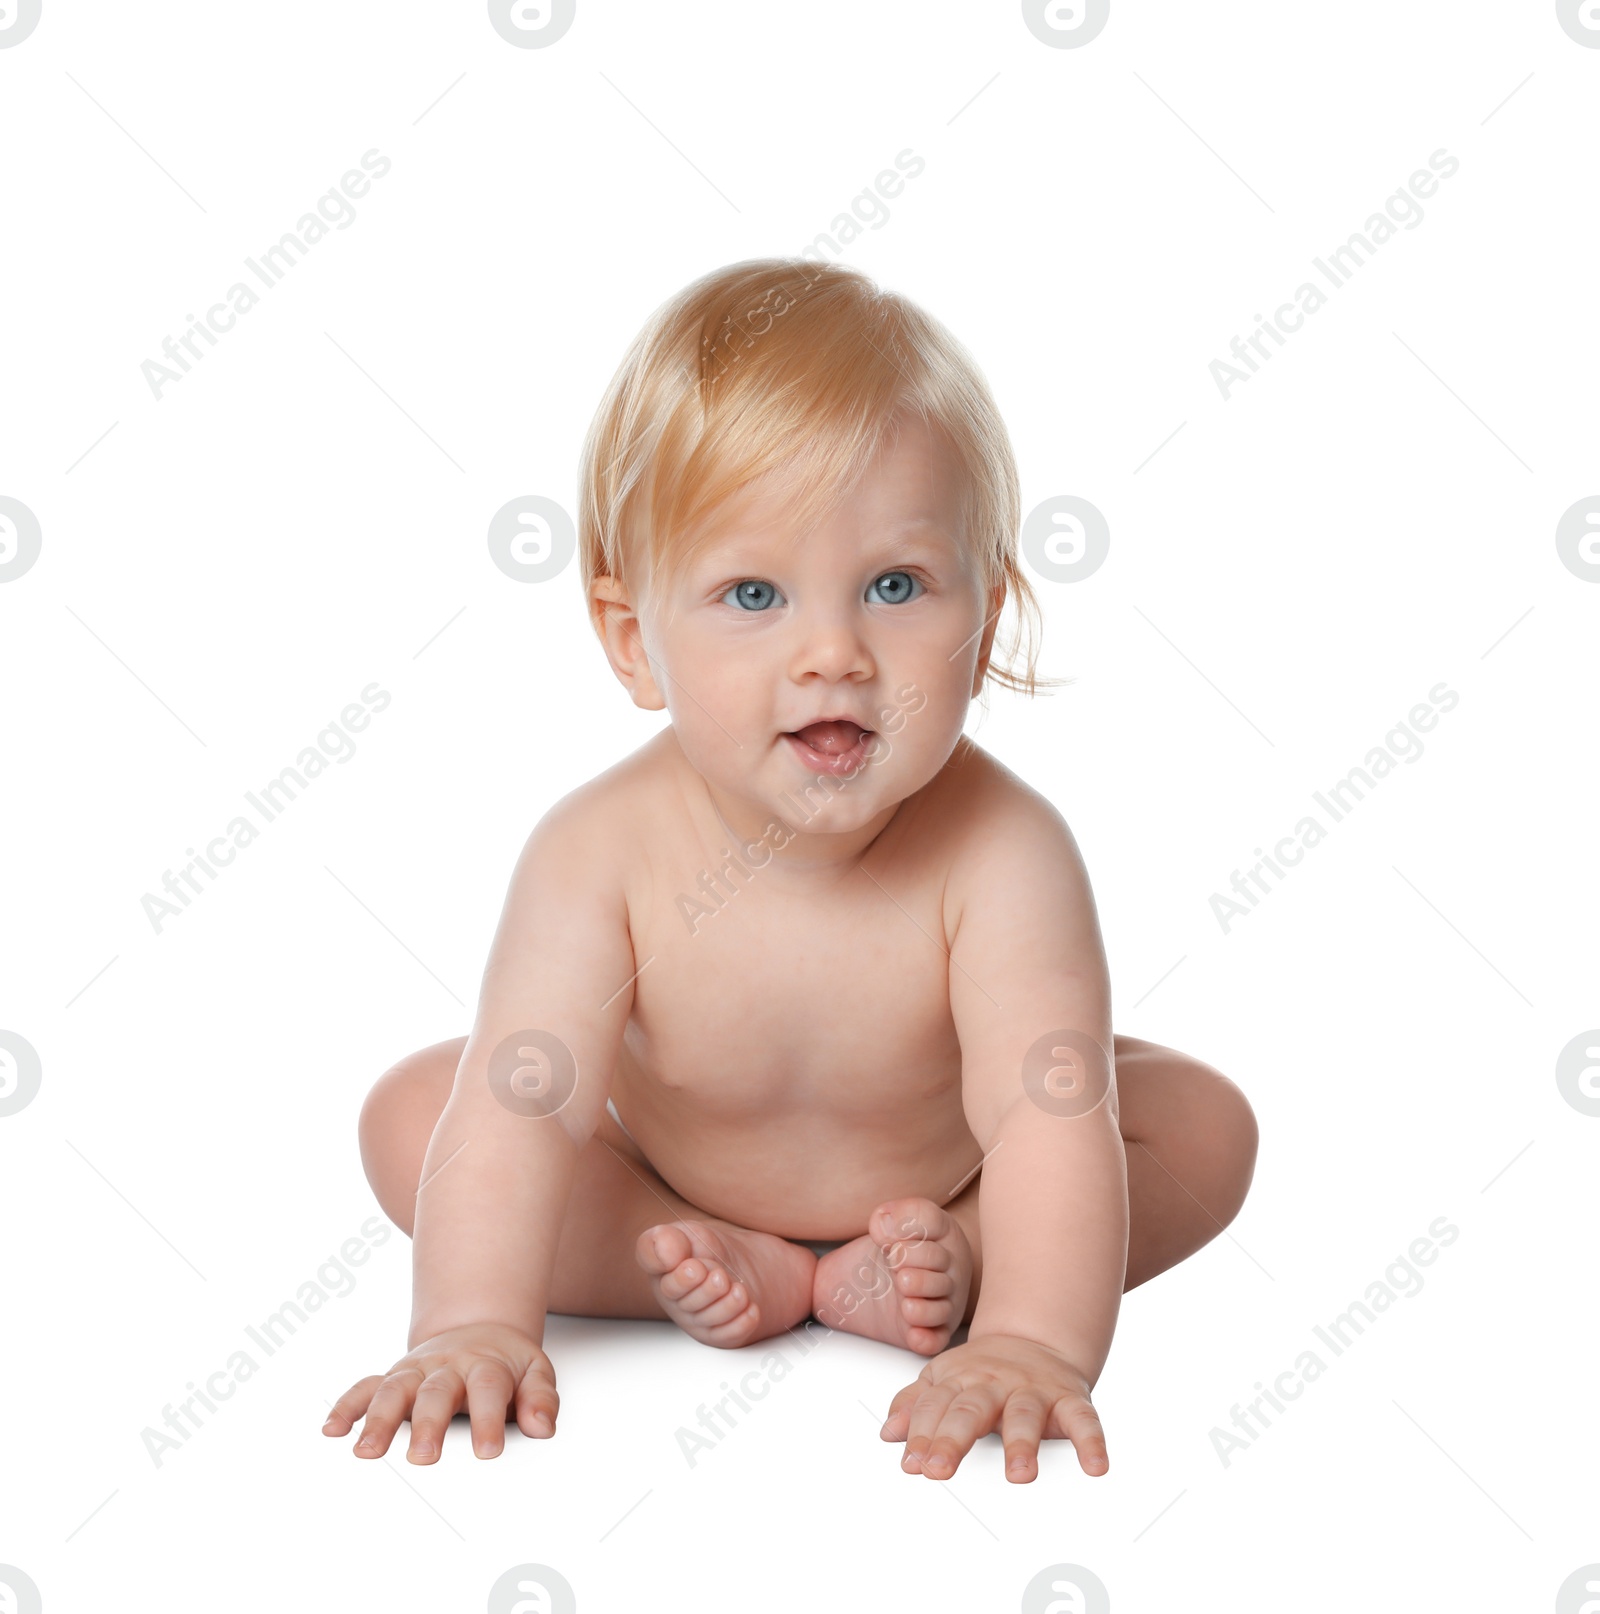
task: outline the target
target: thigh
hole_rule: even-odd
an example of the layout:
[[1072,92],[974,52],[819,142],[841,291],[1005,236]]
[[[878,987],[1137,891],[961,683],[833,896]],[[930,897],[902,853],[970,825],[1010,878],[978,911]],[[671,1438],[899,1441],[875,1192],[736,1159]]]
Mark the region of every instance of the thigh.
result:
[[[1118,1036],[1115,1051],[1120,1127],[1127,1155],[1130,1204],[1136,1238],[1164,1240],[1176,1250],[1173,1261],[1188,1253],[1179,1223],[1192,1223],[1192,1248],[1219,1233],[1241,1209],[1253,1177],[1259,1138],[1255,1114],[1239,1086],[1213,1067],[1195,1057],[1155,1043]],[[1152,1256],[1155,1271],[1172,1261]],[[1130,1250],[1130,1283],[1136,1263]]]
[[[431,1045],[403,1058],[382,1076],[369,1093],[360,1116],[359,1141],[364,1170],[386,1214],[409,1235],[413,1232],[415,1199],[432,1133],[451,1091],[467,1038],[462,1036]],[[638,1146],[607,1111],[603,1111],[597,1128],[580,1153],[569,1209],[586,1215],[626,1207],[632,1218],[651,1205],[662,1212],[654,1220],[676,1219],[684,1214],[682,1201],[656,1174]]]
[[[652,1224],[704,1216],[660,1179],[637,1146],[607,1111],[602,1113],[597,1128],[579,1152],[571,1190],[565,1207],[548,1302],[549,1311],[579,1315],[647,1318],[665,1316],[634,1253],[638,1236]],[[371,1091],[361,1114],[360,1139],[364,1168],[386,1215],[409,1235],[413,1232],[416,1197],[431,1136],[451,1090],[467,1037],[457,1037],[411,1054],[385,1073]]]
[[1253,1135],[1253,1117],[1240,1089],[1217,1069],[1194,1056],[1146,1040],[1117,1034],[1113,1039],[1120,1128],[1125,1141],[1148,1141],[1160,1137],[1207,1150],[1242,1133]]

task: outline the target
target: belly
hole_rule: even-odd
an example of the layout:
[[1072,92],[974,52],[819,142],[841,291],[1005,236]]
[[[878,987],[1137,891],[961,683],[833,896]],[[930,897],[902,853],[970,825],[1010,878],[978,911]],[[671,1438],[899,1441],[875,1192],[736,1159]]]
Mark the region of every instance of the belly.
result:
[[[612,1090],[617,1109],[646,1160],[676,1193],[704,1212],[745,1227],[795,1239],[844,1239],[864,1233],[870,1212],[886,1199],[917,1194],[945,1204],[982,1158],[960,1104],[959,1074],[929,1090],[926,1073],[906,1082],[901,1102],[877,1103],[858,1086],[841,1085],[839,1101],[808,1090],[797,1103],[792,1093],[760,1083],[723,1087],[668,1080],[627,1059],[618,1068]],[[882,1085],[883,1071],[875,1070],[872,1088]]]
[[710,849],[688,843],[658,854],[628,901],[635,956],[643,961],[612,1085],[616,1106],[647,1160],[678,1194],[705,1213],[783,1237],[819,1240],[858,1236],[879,1202],[914,1194],[943,1203],[982,1157],[960,1104],[961,1052],[950,1009],[942,875],[949,857],[885,836],[859,871],[827,884],[756,878],[688,932],[665,894],[685,888],[683,870],[709,866]]

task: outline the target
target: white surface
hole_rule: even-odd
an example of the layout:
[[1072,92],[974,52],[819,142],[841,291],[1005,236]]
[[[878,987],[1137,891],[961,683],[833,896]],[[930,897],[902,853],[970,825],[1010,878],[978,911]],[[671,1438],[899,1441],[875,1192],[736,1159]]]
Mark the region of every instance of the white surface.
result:
[[[1551,1608],[1562,1580],[1600,1555],[1594,1474],[1594,1179],[1600,1128],[1558,1095],[1556,1053],[1596,1024],[1594,661],[1600,594],[1557,561],[1556,519],[1597,487],[1594,173],[1600,57],[1563,34],[1550,5],[1114,6],[1109,28],[1081,51],[1038,44],[1015,7],[588,3],[555,47],[511,49],[482,7],[46,5],[37,33],[0,57],[4,299],[0,487],[41,519],[41,560],[0,592],[0,1022],[40,1051],[42,1092],[0,1126],[6,1381],[0,1555],[37,1581],[46,1607],[478,1609],[508,1566],[544,1561],[569,1578],[581,1609],[1012,1608],[1044,1565],[1087,1564],[1123,1609]],[[707,268],[804,246],[909,146],[927,165],[847,256],[951,325],[989,375],[1017,445],[1026,508],[1074,492],[1107,514],[1111,559],[1081,585],[1045,583],[1045,670],[1079,682],[1034,704],[998,692],[972,732],[1065,811],[1096,881],[1122,1030],[1194,1050],[1243,1084],[1263,1127],[1255,1191],[1227,1237],[1128,1298],[1098,1399],[1113,1467],[1094,1482],[1054,1443],[1033,1486],[1006,1486],[992,1441],[943,1486],[902,1474],[875,1421],[919,1360],[849,1338],[830,1339],[692,1469],[674,1436],[742,1365],[656,1324],[552,1323],[564,1407],[558,1439],[477,1463],[459,1423],[437,1468],[360,1462],[317,1431],[328,1399],[403,1348],[410,1271],[398,1236],[158,1469],[140,1437],[373,1214],[353,1135],[366,1086],[403,1051],[465,1030],[512,860],[544,807],[656,731],[614,684],[583,616],[575,564],[550,585],[519,587],[489,564],[484,528],[505,500],[536,491],[572,507],[577,449],[602,387],[646,313]],[[158,936],[139,901],[374,680],[394,697],[360,742]],[[1443,680],[1461,704],[1230,936],[1207,900]],[[1206,370],[1441,147],[1461,163],[1426,208],[1225,404]],[[393,171],[158,404],[139,368],[374,146]],[[1208,1435],[1443,1214],[1460,1239],[1254,1446],[1223,1467]]]

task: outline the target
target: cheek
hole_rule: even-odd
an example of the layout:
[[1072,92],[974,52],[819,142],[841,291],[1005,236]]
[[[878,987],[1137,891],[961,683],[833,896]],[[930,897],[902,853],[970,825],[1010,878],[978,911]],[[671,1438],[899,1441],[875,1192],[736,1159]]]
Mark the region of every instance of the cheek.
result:
[[744,742],[746,728],[765,723],[767,681],[759,668],[759,659],[741,651],[737,645],[713,644],[670,652],[666,663],[668,704],[675,724],[683,734],[695,736],[701,746],[733,750],[731,735]]
[[906,709],[908,724],[936,717],[947,718],[967,703],[976,669],[975,645],[965,645],[952,657],[947,645],[961,642],[953,629],[951,634],[931,644],[925,652],[906,662],[894,672],[891,693],[895,702]]

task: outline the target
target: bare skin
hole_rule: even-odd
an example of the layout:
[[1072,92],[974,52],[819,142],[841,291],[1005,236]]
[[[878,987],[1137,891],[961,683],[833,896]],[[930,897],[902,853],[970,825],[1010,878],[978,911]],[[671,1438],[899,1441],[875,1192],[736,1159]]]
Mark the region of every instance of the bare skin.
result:
[[[478,1456],[501,1451],[508,1408],[526,1435],[550,1434],[559,1404],[542,1340],[546,1313],[669,1318],[708,1346],[734,1347],[777,1334],[809,1316],[927,1357],[929,1365],[893,1401],[882,1438],[905,1443],[906,1471],[947,1479],[977,1437],[999,1429],[1012,1482],[1035,1478],[1040,1438],[1070,1438],[1086,1473],[1106,1471],[1105,1441],[1088,1395],[1109,1347],[1119,1296],[1208,1243],[1241,1208],[1254,1166],[1256,1123],[1238,1087],[1196,1059],[1109,1031],[1109,991],[1094,905],[1075,845],[1055,809],[961,732],[967,705],[984,677],[1000,600],[953,532],[958,487],[933,435],[911,428],[831,518],[793,544],[783,530],[783,490],[756,485],[736,524],[662,600],[636,601],[612,578],[594,584],[608,659],[638,705],[671,711],[672,726],[546,814],[514,873],[471,1035],[411,1055],[378,1081],[361,1116],[362,1159],[385,1212],[415,1238],[412,1348],[388,1371],[351,1386],[324,1427],[341,1436],[366,1417],[357,1455],[380,1456],[409,1418],[411,1461],[436,1461],[451,1415],[468,1410]],[[874,731],[872,755],[847,775],[831,773],[788,736],[836,714]],[[1030,1048],[1058,1082],[1077,1056],[1054,1042],[1081,1035],[1081,1047],[1114,1053],[1085,1103],[1064,1110],[1028,1083]],[[506,1094],[509,1068],[537,1072],[533,1109]],[[846,1240],[818,1261],[800,1240]]]
[[[718,1219],[679,1196],[648,1162],[636,1143],[606,1112],[582,1154],[559,1245],[550,1311],[566,1315],[673,1320],[702,1342],[732,1348],[788,1330],[810,1315],[835,1328],[935,1355],[959,1323],[970,1322],[982,1277],[977,1178],[942,1206],[916,1196],[886,1201],[872,1209],[868,1231],[819,1259],[803,1244]],[[1253,1170],[1256,1135],[1245,1096],[1225,1076],[1182,1052],[1119,1034],[1114,1041],[1123,1140],[1127,1151],[1131,1231],[1124,1289],[1133,1289],[1192,1254],[1222,1231],[1243,1204]],[[406,1056],[378,1080],[361,1114],[360,1137],[364,1169],[386,1215],[410,1235],[423,1159],[468,1039],[463,1035]]]

